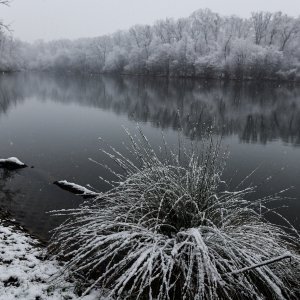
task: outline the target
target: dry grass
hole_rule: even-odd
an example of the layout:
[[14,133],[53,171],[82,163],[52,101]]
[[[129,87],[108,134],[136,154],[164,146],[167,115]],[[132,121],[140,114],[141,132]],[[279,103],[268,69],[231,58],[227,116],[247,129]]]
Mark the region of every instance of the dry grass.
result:
[[221,179],[226,157],[219,144],[211,139],[200,144],[193,143],[188,152],[181,144],[177,153],[172,152],[165,141],[158,156],[141,131],[139,137],[133,137],[128,133],[131,143],[131,153],[135,158],[133,163],[113,148],[106,154],[122,168],[122,175],[110,169],[117,177],[119,183],[108,192],[101,194],[95,199],[85,202],[80,208],[56,213],[69,215],[69,220],[57,229],[52,239],[51,248],[56,257],[62,257],[67,260],[66,269],[80,281],[86,284],[86,293],[96,285],[109,290],[112,298],[153,299],[299,299],[300,259],[295,249],[299,248],[299,234],[289,225],[289,231],[268,222],[264,216],[268,210],[265,203],[279,199],[281,193],[255,201],[247,201],[247,195],[256,191],[254,187],[233,191],[227,191],[226,185]]

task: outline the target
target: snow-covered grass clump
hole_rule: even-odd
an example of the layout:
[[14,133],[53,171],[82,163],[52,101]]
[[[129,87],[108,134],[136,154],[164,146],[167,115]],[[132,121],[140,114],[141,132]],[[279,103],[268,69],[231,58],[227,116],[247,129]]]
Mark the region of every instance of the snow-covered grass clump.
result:
[[56,256],[66,259],[65,269],[77,277],[80,282],[86,285],[88,291],[95,286],[108,288],[116,299],[128,298],[133,299],[299,299],[299,273],[300,259],[297,248],[299,244],[299,235],[293,228],[289,231],[268,222],[264,216],[268,210],[264,204],[280,198],[280,194],[254,201],[247,201],[247,195],[256,191],[252,187],[228,192],[226,184],[221,180],[222,172],[226,155],[212,139],[202,147],[193,144],[188,152],[181,144],[176,154],[165,144],[157,155],[142,132],[139,138],[134,138],[130,135],[132,147],[131,152],[136,158],[129,160],[112,147],[108,156],[115,161],[122,170],[122,175],[112,171],[118,178],[119,183],[109,191],[99,195],[96,199],[87,201],[78,209],[55,213],[66,214],[71,218],[56,230],[52,243],[52,250]]

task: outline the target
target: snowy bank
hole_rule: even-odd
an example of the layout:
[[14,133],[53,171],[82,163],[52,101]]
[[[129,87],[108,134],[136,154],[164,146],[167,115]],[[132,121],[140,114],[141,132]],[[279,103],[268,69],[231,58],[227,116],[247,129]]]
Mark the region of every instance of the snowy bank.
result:
[[27,165],[20,161],[18,158],[14,157],[9,157],[11,158],[4,159],[0,159],[0,168],[4,168],[12,170],[23,168],[26,168],[27,166]]
[[[70,282],[64,277],[59,279],[59,283],[55,278],[54,275],[59,273],[63,267],[56,261],[51,261],[44,258],[44,251],[39,245],[38,241],[34,239],[12,226],[4,226],[0,219],[0,300],[20,299],[24,300],[41,299],[50,299],[54,300],[67,299],[78,299],[79,297],[74,292],[74,284]],[[94,291],[81,299],[88,300],[101,299],[98,291]]]

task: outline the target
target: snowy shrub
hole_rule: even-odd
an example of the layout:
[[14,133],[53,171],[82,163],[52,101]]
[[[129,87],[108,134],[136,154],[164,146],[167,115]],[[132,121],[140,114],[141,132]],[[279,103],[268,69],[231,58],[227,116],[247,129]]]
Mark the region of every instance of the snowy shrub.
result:
[[273,47],[268,47],[264,48],[260,47],[257,47],[257,51],[252,52],[249,64],[249,77],[255,79],[269,79],[271,78],[276,79],[275,75],[280,69],[282,65],[283,57],[282,52],[278,51]]
[[277,72],[277,75],[281,78],[279,79],[287,80],[291,81],[298,80],[300,76],[300,72],[297,71],[297,69],[290,69],[292,70],[287,70],[285,71],[281,70]]
[[220,57],[218,57],[217,53],[213,53],[213,55],[209,55],[202,57],[198,58],[195,63],[196,71],[198,76],[206,78],[216,78],[220,77],[221,72],[220,71],[220,67],[222,64]]
[[101,194],[95,199],[86,202],[78,209],[56,212],[57,215],[69,215],[69,220],[56,229],[50,248],[55,257],[60,257],[67,261],[66,270],[75,276],[81,284],[86,284],[86,293],[95,286],[109,289],[111,296],[119,299],[299,299],[300,258],[295,249],[299,248],[299,234],[289,225],[290,231],[269,223],[264,217],[269,211],[265,204],[281,198],[279,194],[254,201],[247,201],[247,194],[255,192],[253,187],[228,192],[225,184],[221,179],[226,154],[220,148],[219,141],[214,142],[212,138],[200,144],[194,143],[186,150],[179,137],[180,146],[175,154],[164,141],[160,151],[154,151],[142,132],[138,137],[133,138],[130,134],[132,160],[128,159],[112,147],[110,152],[103,151],[122,169],[121,175],[104,164],[105,169],[112,171],[119,180],[110,191]]
[[233,42],[232,49],[230,55],[227,60],[226,63],[229,67],[230,72],[230,76],[235,78],[238,79],[242,79],[247,78],[249,71],[249,70],[251,59],[260,49],[262,47],[252,44],[249,40],[238,39]]
[[162,45],[158,45],[155,53],[151,55],[148,59],[147,63],[147,67],[150,71],[152,73],[156,73],[156,74],[169,76],[171,71],[170,68],[173,57],[173,50],[170,44],[164,44]]
[[127,63],[127,56],[125,50],[120,48],[116,46],[108,55],[104,70],[108,72],[122,72]]
[[125,68],[125,71],[131,73],[141,74],[145,73],[146,69],[146,54],[144,50],[137,49],[133,49],[135,50],[132,50],[129,56],[129,60],[128,64]]
[[175,44],[174,43],[173,56],[173,60],[171,64],[172,75],[175,76],[195,76],[195,67],[194,65],[196,57],[196,54],[192,46],[192,41],[186,36],[181,40]]

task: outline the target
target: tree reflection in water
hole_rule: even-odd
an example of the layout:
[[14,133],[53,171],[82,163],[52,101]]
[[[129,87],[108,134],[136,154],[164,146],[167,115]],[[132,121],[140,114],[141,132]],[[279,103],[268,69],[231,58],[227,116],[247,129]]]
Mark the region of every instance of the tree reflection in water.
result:
[[297,146],[300,142],[300,87],[288,84],[280,85],[275,82],[270,82],[259,84],[252,82],[239,83],[235,82],[203,81],[156,78],[109,76],[89,76],[53,74],[19,74],[0,77],[0,114],[7,112],[11,106],[28,98],[36,98],[42,101],[50,100],[65,103],[73,103],[112,111],[117,114],[125,114],[131,119],[141,122],[151,122],[155,127],[177,129],[179,125],[178,110],[184,134],[191,138],[198,138],[213,125],[217,133],[224,136],[237,135],[241,141],[249,143],[264,143],[278,139]]
[[[21,73],[17,74],[0,75],[0,157],[17,156],[29,165],[35,165],[34,169],[23,170],[16,174],[5,175],[1,173],[0,192],[0,208],[9,210],[13,216],[39,234],[48,237],[50,229],[56,226],[60,221],[52,218],[46,213],[51,210],[77,207],[81,199],[61,190],[51,184],[55,181],[65,179],[82,185],[89,184],[104,192],[108,187],[99,182],[98,175],[108,179],[106,171],[88,161],[88,157],[104,159],[98,151],[97,139],[100,135],[109,138],[117,149],[122,145],[121,126],[125,123],[130,126],[135,124],[127,119],[144,123],[158,147],[162,130],[177,129],[182,126],[184,135],[191,139],[200,139],[207,130],[213,126],[216,135],[227,137],[231,153],[226,175],[230,181],[234,172],[238,171],[236,181],[247,175],[263,162],[264,166],[252,177],[253,184],[259,184],[267,177],[274,176],[271,182],[262,186],[259,196],[267,195],[292,186],[296,187],[287,196],[298,198],[300,194],[300,187],[298,187],[299,169],[295,161],[299,161],[300,153],[294,149],[300,144],[300,87],[286,84],[281,86],[274,82],[259,84],[252,82],[231,82],[187,80],[143,77],[101,76],[83,76],[71,74]],[[297,222],[299,206],[297,201],[292,203],[287,216],[289,220]],[[168,130],[172,139],[178,135],[172,130]],[[269,143],[278,139],[279,143]]]

